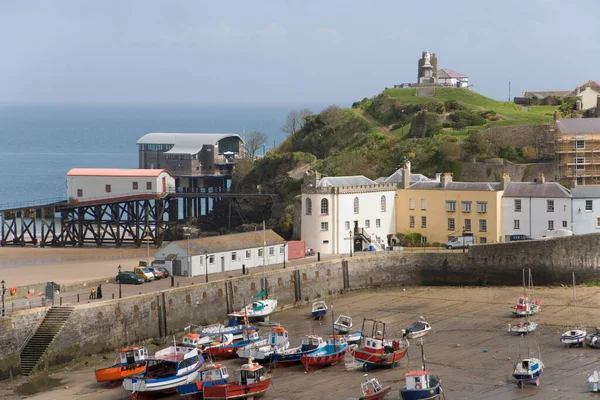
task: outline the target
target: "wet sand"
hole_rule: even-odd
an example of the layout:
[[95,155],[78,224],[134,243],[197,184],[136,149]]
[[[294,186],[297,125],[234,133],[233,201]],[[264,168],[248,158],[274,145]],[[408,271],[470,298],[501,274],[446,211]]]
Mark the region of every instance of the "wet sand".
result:
[[[428,368],[441,377],[446,399],[581,399],[593,397],[586,385],[587,374],[599,367],[600,350],[588,348],[565,348],[558,339],[561,333],[580,320],[585,322],[589,330],[600,324],[600,288],[578,287],[579,304],[578,313],[572,312],[572,288],[536,288],[536,295],[542,302],[543,310],[535,319],[541,325],[529,338],[532,350],[542,359],[546,367],[539,387],[532,385],[520,390],[511,377],[514,360],[527,351],[527,337],[513,336],[507,332],[508,324],[519,321],[511,317],[510,308],[522,293],[522,288],[514,287],[490,288],[412,288],[389,290],[363,291],[328,299],[328,303],[333,302],[333,315],[348,314],[354,318],[354,328],[360,329],[363,317],[379,319],[387,323],[388,337],[397,336],[402,328],[424,316],[434,329],[425,339],[425,352]],[[264,399],[337,399],[358,398],[363,371],[350,372],[341,364],[305,374],[302,365],[274,370],[273,385]],[[94,382],[93,368],[110,365],[117,353],[90,358],[85,364],[66,367],[50,374],[64,381],[60,389],[30,397],[37,400],[72,399],[106,400],[111,399],[127,399],[129,394],[120,387],[107,388]],[[331,333],[331,309],[326,319],[322,322],[309,320],[310,304],[274,314],[272,320],[278,321],[289,330],[293,347],[298,345],[301,335],[311,332],[324,335]],[[370,370],[368,375],[378,377],[381,382],[393,386],[388,398],[398,398],[398,390],[403,384],[405,370],[420,368],[420,349],[416,340],[411,343],[409,354],[395,370]],[[241,364],[242,360],[225,361],[232,371]],[[6,385],[11,387],[26,380],[19,377]],[[13,398],[8,389],[0,392],[0,397]]]

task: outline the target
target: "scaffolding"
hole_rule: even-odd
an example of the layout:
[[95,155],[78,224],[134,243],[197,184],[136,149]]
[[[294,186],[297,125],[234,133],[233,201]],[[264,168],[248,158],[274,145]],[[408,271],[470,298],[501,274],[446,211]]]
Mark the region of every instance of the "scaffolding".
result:
[[600,184],[600,133],[587,133],[573,134],[569,133],[563,134],[554,126],[551,130],[554,134],[554,143],[556,158],[557,177],[559,182],[564,185],[569,185],[574,181],[579,185],[595,185]]

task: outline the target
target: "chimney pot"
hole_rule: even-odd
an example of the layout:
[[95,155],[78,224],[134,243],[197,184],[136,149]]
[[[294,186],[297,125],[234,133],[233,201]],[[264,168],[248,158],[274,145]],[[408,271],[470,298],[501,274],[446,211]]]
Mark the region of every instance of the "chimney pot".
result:
[[574,176],[571,182],[571,188],[576,188],[577,186],[577,178],[575,177]]
[[554,120],[555,122],[559,120],[560,120],[560,113],[557,111],[555,111],[554,116]]
[[505,191],[510,183],[510,177],[509,173],[505,172],[504,171],[502,178],[502,189]]
[[545,183],[545,177],[543,173],[539,173],[538,176],[537,182],[542,184]]

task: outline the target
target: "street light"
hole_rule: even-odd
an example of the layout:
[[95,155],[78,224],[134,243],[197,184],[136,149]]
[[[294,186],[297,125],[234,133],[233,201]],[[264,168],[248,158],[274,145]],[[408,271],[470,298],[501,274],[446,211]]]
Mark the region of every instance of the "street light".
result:
[[4,317],[5,315],[5,281],[3,280],[0,282],[1,286],[1,299],[2,303],[1,312],[1,316]]
[[285,240],[283,246],[282,244],[283,252],[283,267],[285,270],[286,266],[286,252],[285,250],[287,243]]
[[[120,278],[118,282],[119,284],[119,298],[122,298],[121,284],[121,280]],[[118,265],[118,273],[120,276],[122,269],[121,265]]]
[[350,257],[352,257],[353,241],[353,232],[351,229],[349,232],[350,237],[349,235],[350,247]]
[[191,263],[189,251],[189,244],[191,232],[190,234],[189,229],[190,228],[184,227],[184,234],[187,238],[186,251],[186,256],[188,273],[188,277],[190,277],[192,276],[191,271]]
[[208,257],[207,250],[204,251],[205,257],[205,282],[208,283]]
[[145,234],[146,234],[147,252],[147,265],[149,268],[150,264],[149,259],[150,258],[149,253],[149,246],[150,232],[149,228],[146,228]]
[[464,254],[465,252],[465,230],[466,232],[464,225],[462,228],[462,240],[463,244],[462,248]]

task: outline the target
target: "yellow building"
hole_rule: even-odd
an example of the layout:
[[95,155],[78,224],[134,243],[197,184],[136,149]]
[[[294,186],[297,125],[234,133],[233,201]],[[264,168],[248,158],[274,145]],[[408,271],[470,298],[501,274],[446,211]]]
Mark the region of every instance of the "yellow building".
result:
[[440,181],[428,181],[412,183],[404,182],[396,193],[396,230],[400,233],[421,233],[423,242],[432,243],[437,242],[445,244],[453,237],[472,234],[475,238],[476,243],[492,243],[502,241],[502,223],[501,214],[503,189],[510,182],[508,174],[504,174],[503,182],[499,183],[479,182],[452,182],[452,174],[446,173],[441,176]]

